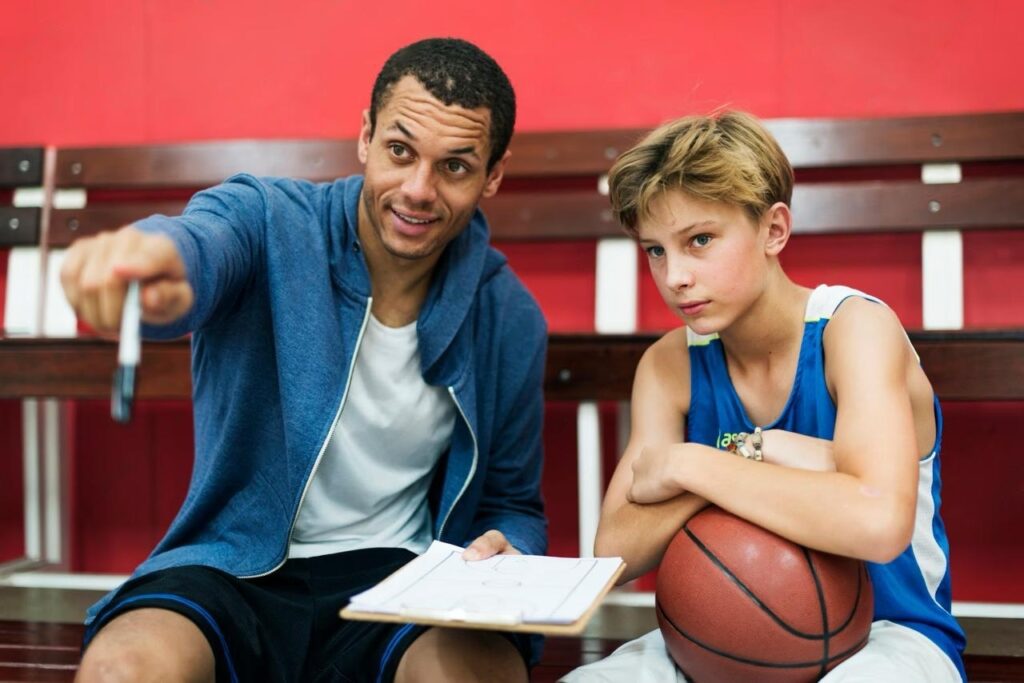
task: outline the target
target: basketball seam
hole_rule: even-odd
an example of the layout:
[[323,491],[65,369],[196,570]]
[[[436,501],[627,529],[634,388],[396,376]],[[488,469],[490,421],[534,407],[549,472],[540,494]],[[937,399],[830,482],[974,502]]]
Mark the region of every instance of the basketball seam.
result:
[[752,601],[774,621],[781,627],[792,635],[809,640],[821,640],[831,635],[827,633],[820,635],[804,633],[794,628],[785,622],[765,604],[706,546],[700,540],[688,527],[684,525],[683,529],[699,549]]
[[[742,663],[766,668],[781,669],[810,668],[821,665],[820,660],[813,660],[805,662],[789,663],[778,663],[755,660],[733,654],[723,651],[704,643],[682,630],[665,612],[660,603],[656,601],[656,610],[679,635],[705,650],[727,659]],[[866,643],[870,634],[866,635],[853,646],[845,651],[833,655],[826,661],[826,667],[860,650]]]
[[827,670],[827,666],[829,659],[829,646],[830,642],[828,616],[827,607],[823,589],[815,567],[808,549],[802,547],[803,552],[813,579],[816,590],[818,595],[823,625],[822,654],[822,658],[820,662],[819,678],[823,677]]

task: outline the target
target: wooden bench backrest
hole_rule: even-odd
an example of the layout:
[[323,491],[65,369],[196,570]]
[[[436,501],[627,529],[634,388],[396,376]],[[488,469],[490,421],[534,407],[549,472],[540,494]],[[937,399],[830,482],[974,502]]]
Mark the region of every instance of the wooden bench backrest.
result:
[[[1024,225],[1024,179],[1012,162],[1024,162],[1024,112],[936,117],[832,120],[784,119],[766,121],[798,171],[793,201],[796,231],[814,233],[918,230],[941,228],[1011,227]],[[212,185],[241,170],[256,175],[285,175],[321,181],[360,172],[354,141],[307,140],[303,141],[237,141],[127,147],[57,149],[53,181],[55,189],[87,189],[89,202],[82,208],[54,208],[47,239],[51,246],[64,246],[79,235],[114,228],[155,212],[173,214],[180,212],[190,192]],[[520,133],[514,137],[505,187],[484,205],[496,240],[589,239],[622,235],[597,182],[618,155],[642,137],[642,130]],[[926,185],[919,180],[920,163],[965,163],[963,183]]]
[[[793,203],[797,232],[845,232],[1024,226],[1024,112],[1011,113],[859,120],[782,119],[765,121],[798,170]],[[46,247],[63,247],[76,237],[122,225],[154,212],[179,213],[191,192],[216,183],[237,172],[327,180],[361,171],[354,141],[300,141],[239,141],[121,147],[58,149],[52,152],[47,195],[59,199],[50,206]],[[620,235],[598,181],[618,155],[641,138],[645,130],[517,133],[503,191],[484,205],[496,240],[592,239]],[[943,399],[1024,399],[1024,332],[916,333],[914,337],[924,364]],[[113,349],[100,341],[5,340],[0,351],[0,396],[102,396],[107,394]],[[550,400],[627,399],[635,363],[653,335],[553,335],[546,384]],[[187,346],[179,344],[149,349],[139,391],[142,397],[188,397]],[[0,183],[27,183],[25,169],[38,173],[42,150],[11,150],[0,156]],[[920,163],[961,163],[963,182],[934,185],[920,182]],[[87,192],[87,201],[82,208],[62,208],[61,191]]]
[[43,147],[22,147],[20,148],[0,148],[0,248],[34,245],[39,243],[40,235],[40,208],[12,206],[13,195],[16,188],[41,186],[43,181]]

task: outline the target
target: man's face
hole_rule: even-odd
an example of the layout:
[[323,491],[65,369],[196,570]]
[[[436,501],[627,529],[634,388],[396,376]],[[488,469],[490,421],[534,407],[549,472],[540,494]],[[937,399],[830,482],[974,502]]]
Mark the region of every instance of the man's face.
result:
[[447,106],[435,98],[413,76],[406,76],[392,87],[390,94],[377,114],[376,128],[371,139],[369,116],[365,111],[359,142],[359,158],[366,165],[359,219],[359,231],[369,256],[383,249],[390,256],[406,260],[437,259],[447,244],[466,228],[480,199],[494,195],[501,181],[506,155],[488,172],[490,112],[487,108],[467,109],[456,105]]

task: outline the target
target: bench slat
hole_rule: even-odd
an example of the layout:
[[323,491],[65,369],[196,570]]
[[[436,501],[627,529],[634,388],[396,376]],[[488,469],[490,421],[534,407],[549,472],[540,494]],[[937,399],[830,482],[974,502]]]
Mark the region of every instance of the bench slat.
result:
[[16,187],[37,186],[42,184],[43,149],[39,147],[19,147],[15,148],[0,148],[0,187]]
[[55,182],[58,187],[105,188],[110,187],[159,188],[177,187],[194,188],[211,186],[238,172],[247,172],[256,175],[291,176],[325,180],[361,172],[354,140],[236,140],[214,142],[160,145],[58,149],[56,155]]
[[[910,181],[879,182],[809,183],[795,186],[793,202],[796,233],[817,234],[911,231],[948,228],[1003,228],[1024,226],[1024,178],[996,178],[944,185],[926,185]],[[624,236],[624,232],[613,218],[607,198],[593,191],[575,189],[561,192],[515,191],[501,193],[483,203],[495,239],[513,241],[566,240]],[[99,203],[80,209],[56,209],[51,212],[50,246],[65,246],[78,237],[121,226],[155,213],[178,216],[185,207],[186,200],[161,200],[153,202]]]
[[[912,333],[911,338],[938,395],[944,400],[1024,400],[1024,386],[1016,379],[1024,375],[1024,330],[991,333],[971,332],[943,335]],[[116,354],[113,342],[91,339],[7,339],[0,340],[0,397],[49,396],[63,398],[103,398],[109,395]],[[638,359],[658,335],[558,335],[551,335],[545,381],[546,398],[553,401],[628,400],[634,372]],[[139,376],[138,397],[190,399],[189,346],[185,341],[145,344]]]
[[0,207],[0,247],[27,246],[38,245],[40,240],[40,209],[31,207],[27,208]]
[[[241,140],[126,147],[58,149],[55,175],[57,187],[195,187],[213,185],[236,172],[244,171],[257,175],[282,175],[324,180],[361,172],[354,140]],[[795,168],[904,164],[943,161],[993,161],[1024,157],[1024,112],[876,119],[787,119],[765,120],[766,127],[776,135]],[[607,172],[615,158],[646,134],[647,128],[585,131],[521,132],[514,137],[507,175],[511,177],[589,176]]]

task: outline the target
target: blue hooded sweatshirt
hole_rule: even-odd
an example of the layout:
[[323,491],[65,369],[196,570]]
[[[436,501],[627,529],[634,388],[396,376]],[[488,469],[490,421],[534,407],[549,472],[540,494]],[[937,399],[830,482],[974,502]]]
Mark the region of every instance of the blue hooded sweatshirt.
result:
[[[195,462],[187,496],[166,535],[133,575],[189,564],[212,566],[244,579],[269,574],[284,563],[298,510],[342,408],[371,303],[370,278],[357,235],[357,210],[363,178],[355,176],[328,183],[239,175],[194,197],[181,217],[153,216],[137,224],[139,230],[169,235],[182,257],[196,300],[187,316],[169,325],[143,328],[147,338],[170,339],[192,332],[192,375],[195,424]],[[428,384],[446,388],[458,412],[449,450],[440,461],[430,496],[434,538],[463,545],[489,529],[499,529],[518,550],[532,555],[546,552],[546,525],[540,496],[542,393],[547,331],[540,309],[499,252],[489,246],[487,223],[478,209],[467,228],[448,244],[438,263],[417,323],[422,376]],[[88,624],[109,600],[111,594],[89,609]]]

